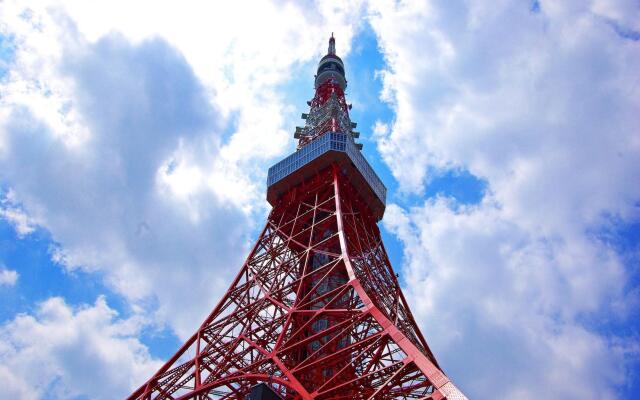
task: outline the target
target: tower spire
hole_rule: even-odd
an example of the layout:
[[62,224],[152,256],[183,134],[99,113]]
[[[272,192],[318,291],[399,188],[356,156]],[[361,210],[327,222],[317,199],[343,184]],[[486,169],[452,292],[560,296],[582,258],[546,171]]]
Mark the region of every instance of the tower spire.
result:
[[331,36],[329,40],[328,54],[333,55],[337,54],[336,53],[335,44],[335,40],[332,32]]

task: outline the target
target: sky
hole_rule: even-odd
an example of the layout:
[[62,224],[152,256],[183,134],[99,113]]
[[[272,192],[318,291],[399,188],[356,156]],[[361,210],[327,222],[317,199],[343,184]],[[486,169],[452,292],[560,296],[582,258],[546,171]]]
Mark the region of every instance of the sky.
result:
[[352,120],[357,122],[365,155],[389,189],[386,213],[380,224],[386,246],[419,326],[446,373],[471,399],[640,399],[640,52],[640,4],[635,0],[569,0],[284,2],[26,1],[0,0],[0,365],[1,399],[120,399],[146,380],[194,332],[225,291],[259,233],[270,208],[265,199],[267,168],[294,150],[293,132],[313,93],[313,74],[332,31],[346,66]]

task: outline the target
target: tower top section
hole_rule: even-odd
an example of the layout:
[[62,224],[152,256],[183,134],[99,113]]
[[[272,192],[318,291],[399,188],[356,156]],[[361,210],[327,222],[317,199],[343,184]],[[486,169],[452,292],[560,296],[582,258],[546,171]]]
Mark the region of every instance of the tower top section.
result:
[[376,220],[381,219],[384,213],[386,197],[386,188],[361,153],[362,144],[354,142],[359,136],[359,132],[355,131],[357,124],[350,119],[349,112],[351,105],[346,102],[344,91],[347,85],[344,64],[341,58],[336,55],[335,39],[332,34],[329,40],[328,52],[319,62],[315,82],[315,94],[312,100],[307,102],[310,108],[308,113],[301,114],[306,124],[295,128],[294,138],[299,140],[296,152],[269,168],[267,183],[267,199],[274,207],[281,198],[308,179],[331,165],[338,166],[341,172],[356,189]]
[[330,39],[329,38],[329,43],[328,54],[330,55],[334,55],[336,54],[335,45],[335,40],[332,32]]
[[335,39],[332,32],[332,35],[329,40],[328,53],[320,60],[316,74],[315,85],[315,90],[324,83],[330,80],[334,80],[341,88],[343,90],[346,88],[347,84],[345,73],[344,63],[340,57],[336,55]]

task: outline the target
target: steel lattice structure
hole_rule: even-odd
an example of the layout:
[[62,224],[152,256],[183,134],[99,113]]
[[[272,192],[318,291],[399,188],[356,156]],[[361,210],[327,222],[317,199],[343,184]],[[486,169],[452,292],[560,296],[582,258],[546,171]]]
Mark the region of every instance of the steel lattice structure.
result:
[[342,61],[336,55],[332,36],[328,55],[321,60],[316,79],[316,91],[305,127],[296,129],[296,137],[300,140],[297,152],[269,169],[268,199],[273,206],[265,227],[246,261],[224,297],[198,330],[152,378],[131,395],[129,399],[244,399],[254,385],[263,381],[284,399],[466,399],[441,370],[412,316],[387,256],[377,224],[383,213],[386,190],[360,152],[344,98],[346,83]]

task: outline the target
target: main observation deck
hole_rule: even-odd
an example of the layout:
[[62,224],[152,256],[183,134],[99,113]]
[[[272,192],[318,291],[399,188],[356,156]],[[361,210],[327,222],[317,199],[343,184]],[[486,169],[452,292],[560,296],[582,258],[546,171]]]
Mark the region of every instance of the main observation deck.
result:
[[380,179],[366,160],[350,136],[346,134],[334,132],[326,132],[276,164],[269,168],[267,182],[267,199],[270,204],[275,206],[279,198],[289,190],[334,163],[338,165],[343,173],[348,177],[362,198],[368,205],[377,222],[383,217],[386,204],[386,188]]

